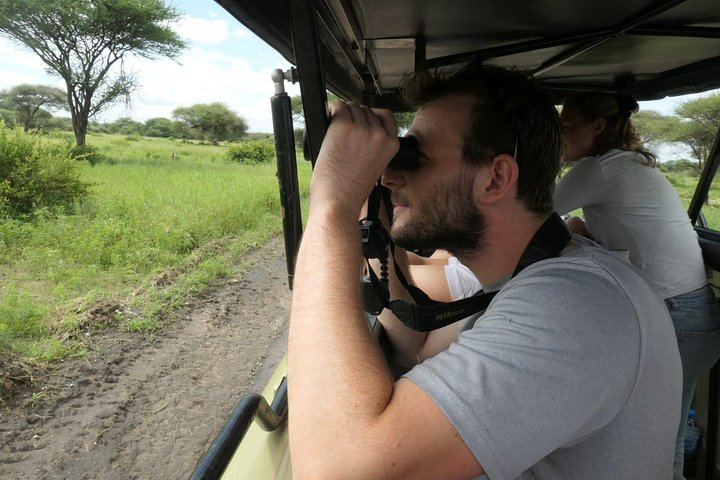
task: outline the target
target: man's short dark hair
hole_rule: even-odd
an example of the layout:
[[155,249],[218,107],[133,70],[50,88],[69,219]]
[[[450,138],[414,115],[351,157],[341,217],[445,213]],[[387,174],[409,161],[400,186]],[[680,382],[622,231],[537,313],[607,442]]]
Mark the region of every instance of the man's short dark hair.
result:
[[431,101],[454,94],[469,94],[477,99],[471,110],[470,121],[465,133],[463,155],[466,162],[478,165],[486,164],[497,155],[505,153],[515,156],[519,168],[518,197],[530,211],[544,216],[554,211],[553,194],[555,181],[560,168],[560,159],[562,151],[562,125],[557,110],[545,92],[530,78],[518,71],[489,66],[472,66],[451,77],[426,74],[417,75],[404,81],[403,94],[408,104],[417,108]]

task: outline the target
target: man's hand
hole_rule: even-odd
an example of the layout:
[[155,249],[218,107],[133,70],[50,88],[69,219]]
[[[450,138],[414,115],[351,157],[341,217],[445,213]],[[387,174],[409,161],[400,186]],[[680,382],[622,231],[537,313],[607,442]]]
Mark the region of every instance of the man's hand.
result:
[[372,188],[399,148],[396,123],[390,111],[372,109],[354,102],[335,101],[329,104],[329,111],[331,122],[324,139],[312,177],[311,188],[311,210],[313,205],[321,205],[339,209],[351,216],[356,217]]

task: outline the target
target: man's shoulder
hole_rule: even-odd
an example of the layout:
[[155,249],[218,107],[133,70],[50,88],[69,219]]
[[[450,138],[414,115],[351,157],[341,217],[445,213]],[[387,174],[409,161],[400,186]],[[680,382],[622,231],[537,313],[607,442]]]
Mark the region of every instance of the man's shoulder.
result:
[[562,251],[559,256],[552,259],[547,260],[548,266],[555,268],[565,268],[572,269],[575,265],[579,266],[584,265],[594,265],[599,268],[628,272],[642,277],[640,271],[629,262],[627,250],[609,250],[594,241],[579,235],[573,235],[572,239]]
[[[642,273],[628,262],[624,252],[611,252],[594,242],[575,235],[572,240],[559,256],[536,263],[527,268],[505,286],[511,290],[519,289],[522,295],[529,296],[543,303],[551,303],[561,298],[582,300],[589,302],[593,305],[621,302],[636,308],[641,304],[645,306],[656,306],[662,303]],[[573,302],[576,308],[581,307],[580,302]]]
[[626,252],[622,251],[610,251],[593,240],[587,238],[580,235],[574,234],[568,243],[558,256],[543,260],[526,268],[521,274],[531,274],[535,275],[555,269],[581,269],[589,265],[603,266],[608,265],[615,269],[628,269],[637,270],[628,262]]

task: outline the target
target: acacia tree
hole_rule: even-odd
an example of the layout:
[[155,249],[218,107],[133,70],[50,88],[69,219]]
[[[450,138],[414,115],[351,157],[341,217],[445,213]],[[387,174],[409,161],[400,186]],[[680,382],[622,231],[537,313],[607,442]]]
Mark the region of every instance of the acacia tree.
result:
[[218,102],[207,104],[196,104],[189,107],[178,107],[172,113],[173,118],[180,122],[189,128],[199,132],[204,139],[209,140],[215,143],[222,140],[236,140],[241,138],[246,134],[248,127],[246,121],[222,103]]
[[720,92],[711,95],[683,102],[675,110],[675,114],[680,118],[679,127],[674,131],[672,140],[686,145],[698,161],[698,169],[701,171],[710,152],[720,121]]
[[0,92],[0,107],[14,111],[16,122],[22,125],[26,132],[31,128],[37,126],[37,118],[50,116],[46,109],[67,110],[68,107],[65,92],[57,88],[43,85],[38,85],[22,84]]
[[172,120],[161,117],[155,117],[145,121],[144,130],[144,135],[154,137],[162,137],[166,138],[174,135],[176,130],[176,125]]
[[130,96],[137,86],[135,75],[124,68],[125,54],[132,54],[146,58],[168,57],[176,58],[187,45],[168,25],[180,17],[179,11],[162,0],[0,0],[0,33],[28,47],[40,57],[47,66],[49,72],[63,78],[67,88],[66,97],[72,120],[77,146],[84,145],[90,118],[118,100],[129,102]]
[[673,115],[665,115],[652,111],[640,112],[632,117],[633,122],[644,143],[652,143],[681,144],[689,148],[690,153],[696,161],[696,168],[698,172],[702,170],[713,143],[717,128],[720,123],[720,92],[707,96],[683,102],[676,108]]

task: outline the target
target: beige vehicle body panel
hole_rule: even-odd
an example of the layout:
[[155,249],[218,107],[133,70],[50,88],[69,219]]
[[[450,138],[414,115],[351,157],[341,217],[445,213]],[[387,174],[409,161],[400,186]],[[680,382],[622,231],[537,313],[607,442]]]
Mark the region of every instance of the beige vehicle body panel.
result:
[[[223,473],[221,479],[226,480],[260,479],[265,480],[288,480],[292,478],[288,442],[287,422],[273,432],[265,432],[255,421],[253,423],[235,452],[231,461]],[[287,373],[287,361],[286,356],[279,365],[262,393],[263,397],[271,402],[278,387]]]

